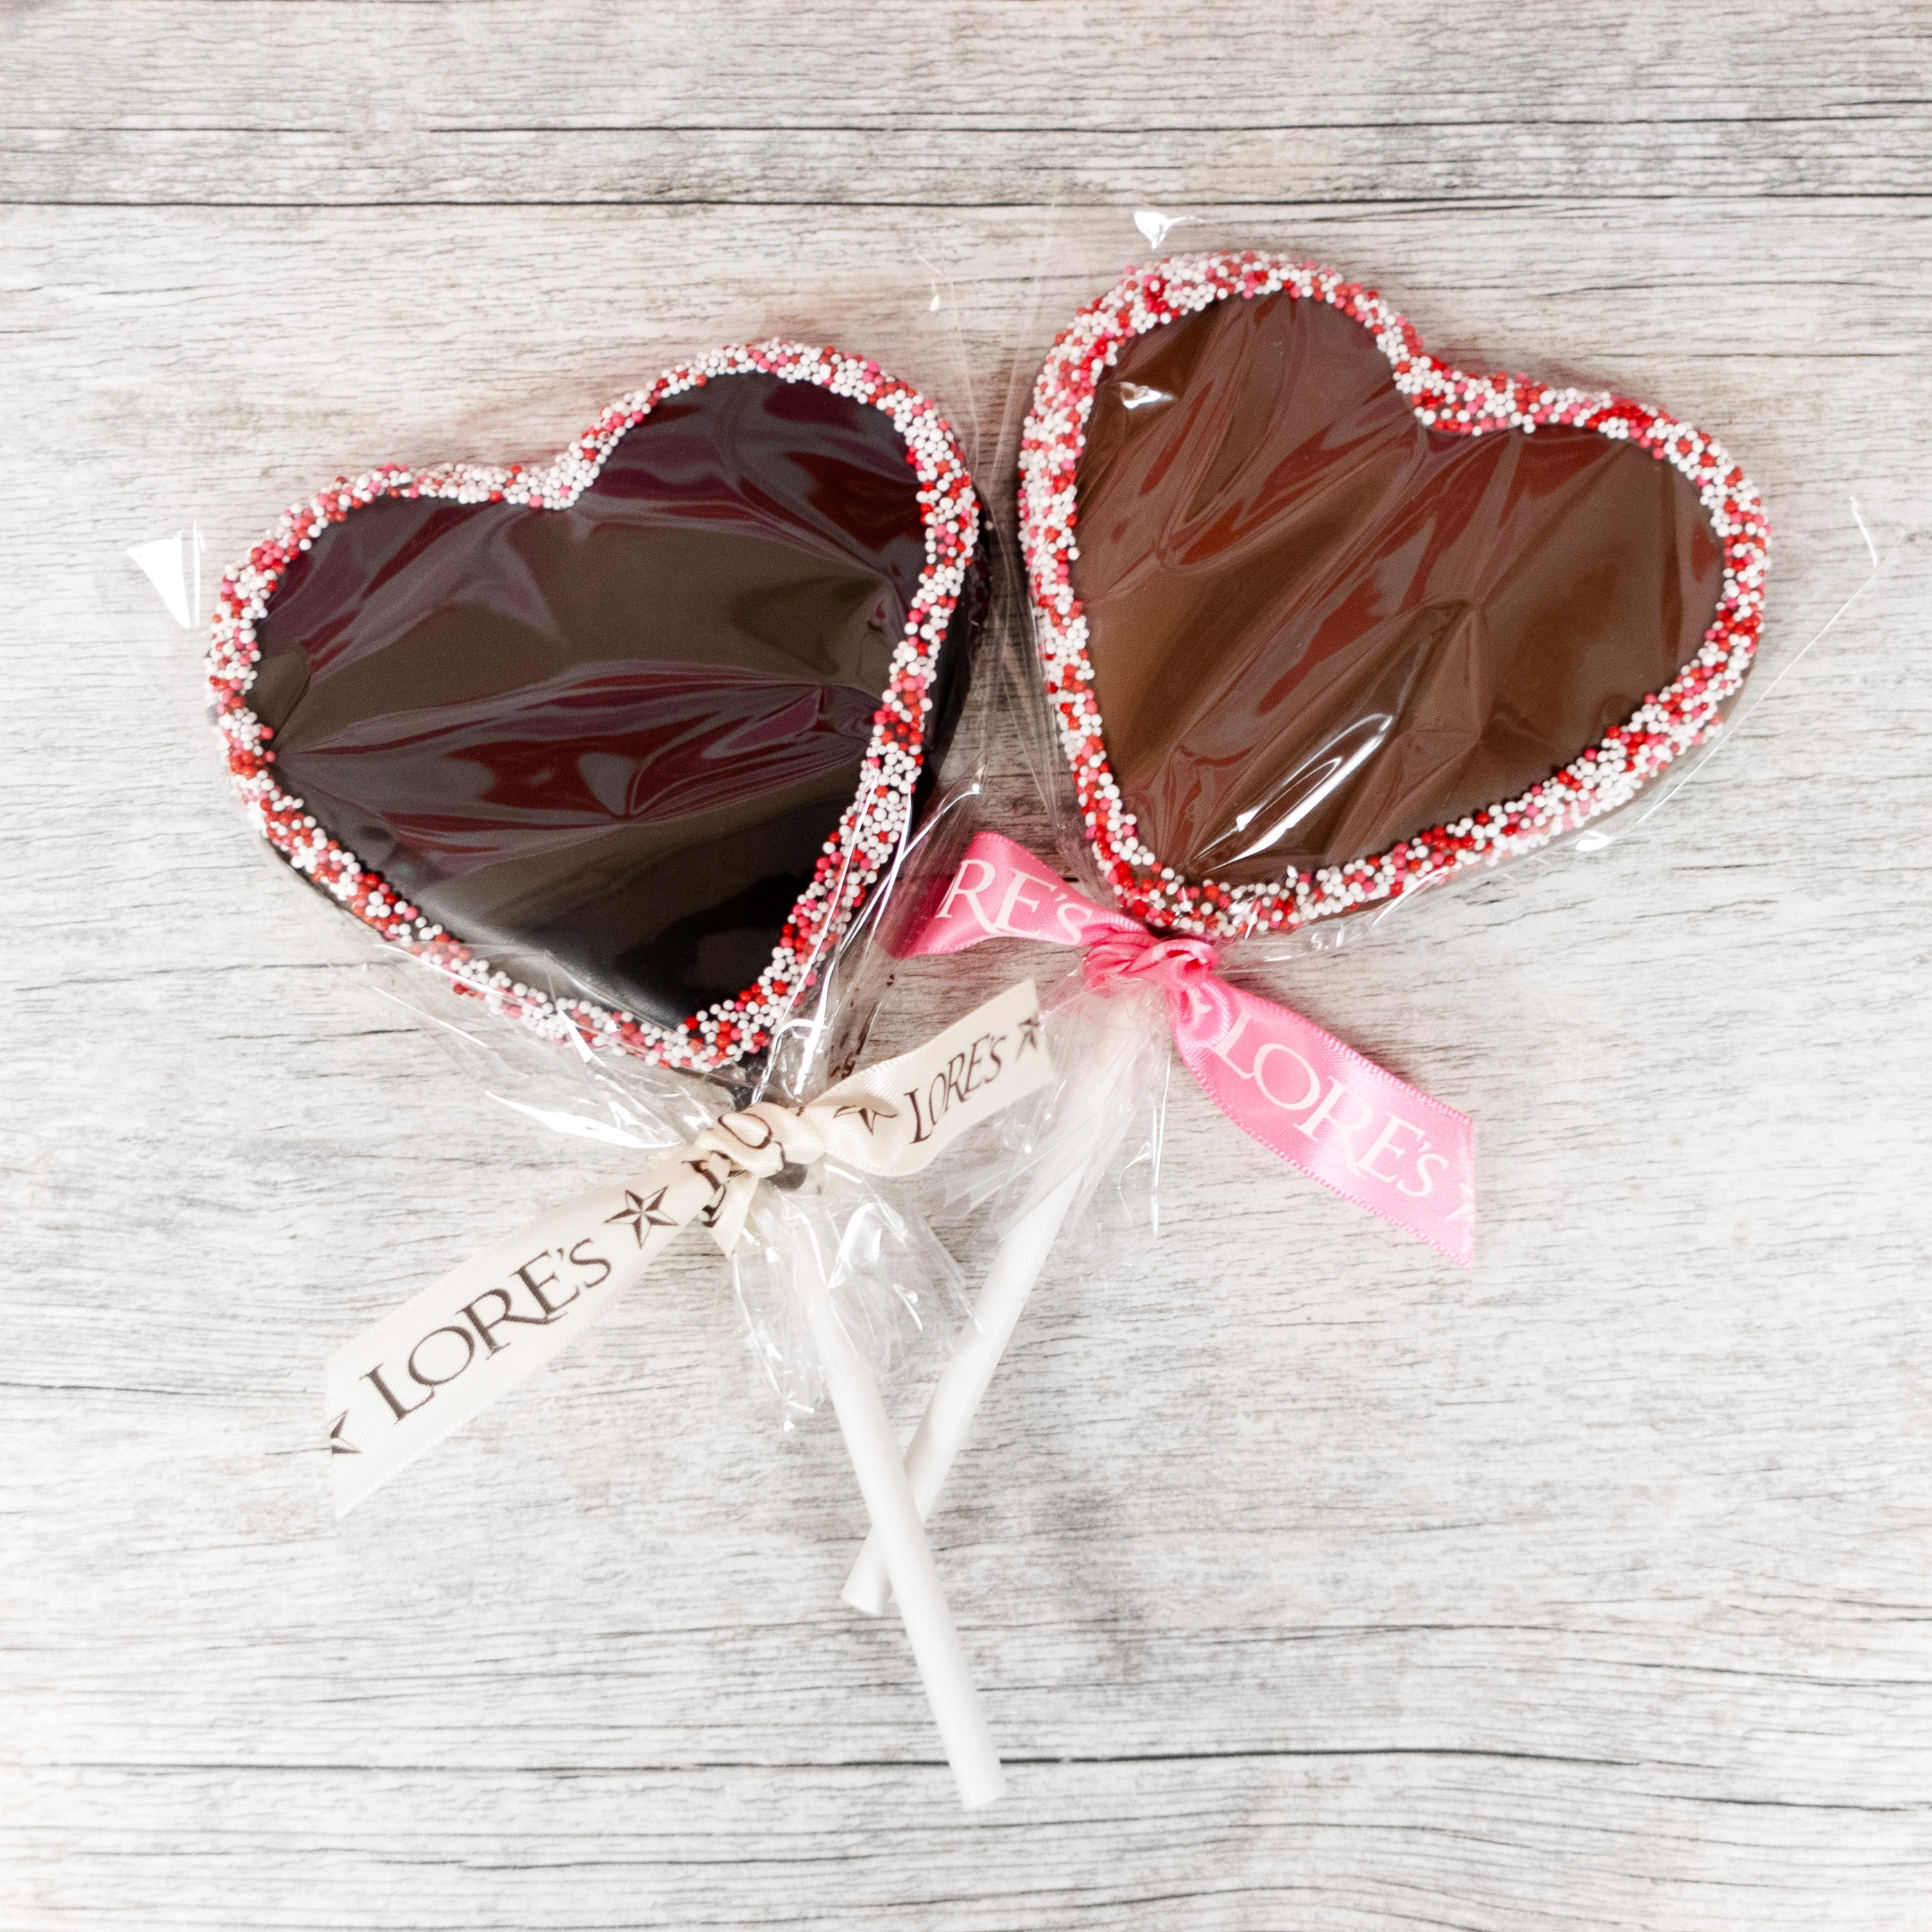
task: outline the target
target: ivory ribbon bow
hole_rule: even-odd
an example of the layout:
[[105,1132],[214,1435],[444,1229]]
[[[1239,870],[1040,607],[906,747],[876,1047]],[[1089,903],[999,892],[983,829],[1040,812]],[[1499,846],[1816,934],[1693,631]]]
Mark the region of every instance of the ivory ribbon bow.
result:
[[1300,1172],[1438,1249],[1466,1268],[1472,1264],[1474,1228],[1474,1127],[1468,1118],[1418,1091],[1295,1012],[1244,992],[1218,975],[1216,947],[1198,938],[1158,938],[1127,915],[1096,905],[1010,839],[985,832],[974,837],[936,913],[908,948],[915,955],[948,954],[1002,936],[1085,947],[1085,983],[1100,994],[1138,982],[1156,986],[1165,994],[1180,1058],[1211,1100],[1246,1133]]
[[652,1156],[640,1178],[588,1192],[492,1244],[362,1333],[330,1359],[326,1408],[336,1508],[340,1515],[482,1409],[544,1367],[641,1276],[682,1226],[698,1222],[728,1256],[735,1249],[758,1186],[788,1165],[806,1168],[828,1157],[869,1175],[897,1178],[919,1172],[961,1134],[1053,1078],[1033,982],[1019,982],[911,1052],[866,1069],[800,1108],[766,1101],[725,1115],[688,1144]]

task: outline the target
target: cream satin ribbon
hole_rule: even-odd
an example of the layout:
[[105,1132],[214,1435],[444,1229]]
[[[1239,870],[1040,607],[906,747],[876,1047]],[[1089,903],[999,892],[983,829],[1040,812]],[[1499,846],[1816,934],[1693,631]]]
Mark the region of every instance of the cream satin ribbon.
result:
[[639,1178],[589,1191],[492,1244],[340,1348],[328,1365],[326,1412],[335,1504],[342,1514],[482,1409],[546,1366],[642,1276],[682,1227],[697,1222],[728,1256],[736,1249],[758,1189],[788,1166],[806,1169],[828,1160],[872,1177],[916,1174],[972,1127],[1052,1079],[1034,984],[1028,980],[1011,987],[917,1048],[859,1072],[801,1107],[766,1101],[725,1115],[686,1144],[654,1156]]

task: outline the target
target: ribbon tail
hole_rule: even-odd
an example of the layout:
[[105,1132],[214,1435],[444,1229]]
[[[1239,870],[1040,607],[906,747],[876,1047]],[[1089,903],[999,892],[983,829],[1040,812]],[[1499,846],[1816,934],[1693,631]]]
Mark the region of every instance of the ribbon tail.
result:
[[501,1396],[535,1376],[594,1324],[647,1270],[710,1191],[664,1168],[637,1184],[602,1188],[577,1197],[490,1245],[367,1329],[331,1357],[325,1382],[332,1486],[338,1517]]
[[1222,1028],[1227,1008],[1203,1022],[1181,1011],[1174,1015],[1175,1043],[1185,1066],[1215,1104],[1247,1134],[1298,1172],[1438,1250],[1466,1268],[1473,1266],[1474,1223],[1474,1124],[1465,1116],[1422,1094],[1292,1011],[1242,992],[1216,976],[1214,1007],[1232,1002],[1232,1023]]
[[714,1208],[707,1210],[709,1232],[721,1254],[729,1258],[736,1249],[760,1184],[758,1177],[741,1169],[732,1174],[721,1188]]

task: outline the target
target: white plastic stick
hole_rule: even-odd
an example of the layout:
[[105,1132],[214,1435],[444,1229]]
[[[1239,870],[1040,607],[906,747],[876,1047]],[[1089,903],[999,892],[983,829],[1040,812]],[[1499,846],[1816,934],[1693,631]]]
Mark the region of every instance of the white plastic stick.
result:
[[[905,1455],[905,1474],[921,1520],[929,1516],[1060,1231],[1078,1196],[1082,1174],[1076,1168],[1017,1222],[999,1245],[968,1324],[944,1367]],[[888,1566],[877,1528],[863,1545],[842,1594],[845,1603],[871,1616],[884,1613],[888,1598]]]
[[849,1340],[832,1304],[826,1271],[809,1238],[797,1242],[800,1293],[837,1418],[873,1526],[868,1544],[877,1543],[962,1802],[969,1808],[988,1804],[1004,1795],[1006,1781],[904,1467],[890,1422],[872,1372]]
[[[937,1383],[906,1454],[905,1472],[922,1520],[929,1516],[1048,1257],[1094,1162],[1114,1149],[1123,1130],[1121,1084],[1148,1016],[1132,1000],[1114,997],[1101,1001],[1083,1075],[1064,1106],[1067,1126],[1054,1153],[1066,1174],[1016,1221],[999,1244],[970,1318]],[[869,1616],[883,1614],[890,1583],[889,1564],[875,1528],[862,1548],[841,1596],[848,1605]]]

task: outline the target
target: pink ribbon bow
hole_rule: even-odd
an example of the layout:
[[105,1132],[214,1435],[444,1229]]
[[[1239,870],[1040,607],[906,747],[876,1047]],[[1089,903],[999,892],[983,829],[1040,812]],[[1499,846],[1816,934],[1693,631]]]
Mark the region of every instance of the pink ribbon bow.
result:
[[1474,1227],[1474,1126],[1466,1117],[1421,1094],[1294,1012],[1243,992],[1218,975],[1216,948],[1198,938],[1157,938],[1130,917],[1088,900],[1011,839],[982,831],[974,838],[938,910],[908,949],[915,955],[948,955],[995,937],[1084,946],[1084,981],[1096,993],[1136,982],[1158,986],[1166,996],[1177,1048],[1184,1064],[1214,1102],[1246,1133],[1296,1169],[1468,1266],[1472,1265]]

